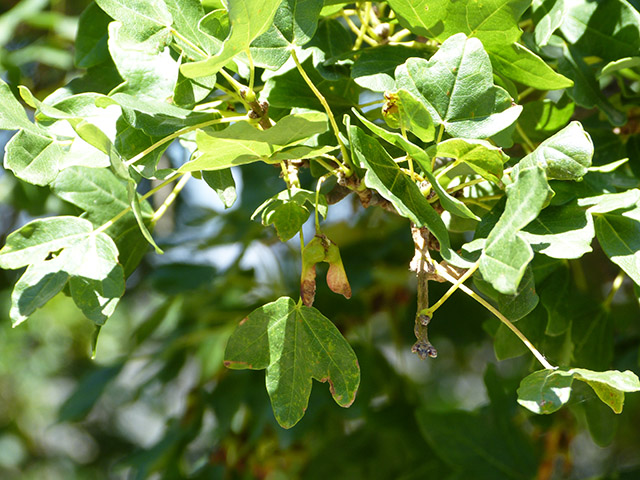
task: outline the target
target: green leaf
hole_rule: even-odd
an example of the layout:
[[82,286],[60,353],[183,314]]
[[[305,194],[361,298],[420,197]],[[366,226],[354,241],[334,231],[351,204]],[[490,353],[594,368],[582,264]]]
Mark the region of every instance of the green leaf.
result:
[[515,294],[526,267],[533,257],[533,253],[529,245],[520,234],[520,230],[537,217],[551,192],[547,182],[544,170],[537,163],[518,170],[514,183],[508,186],[506,190],[507,200],[504,212],[491,232],[488,237],[480,259],[480,270],[484,279],[490,282],[495,289],[504,294]]
[[583,208],[573,203],[560,206],[550,206],[543,210],[538,217],[526,226],[519,234],[532,246],[534,251],[542,253],[553,258],[579,258],[584,254],[592,251],[591,245],[595,232],[592,216]]
[[183,64],[181,68],[182,74],[189,78],[194,78],[212,75],[216,73],[236,55],[249,47],[252,41],[267,30],[272,23],[277,9],[282,0],[235,0],[228,5],[228,12],[231,29],[229,35],[224,42],[222,50],[213,56],[201,61]]
[[201,18],[197,25],[201,40],[209,54],[219,53],[222,48],[224,41],[228,36],[230,31],[229,17],[225,8],[216,8]]
[[323,6],[323,0],[284,0],[277,10],[273,22],[275,27],[281,32],[282,36],[289,44],[297,46],[303,46],[314,36],[317,26],[320,12]]
[[[618,418],[614,412],[605,404],[595,399],[592,399],[576,405],[572,405],[572,410],[583,410],[590,436],[599,447],[608,447],[612,442],[618,430],[619,423]],[[584,390],[590,390],[585,385]]]
[[28,223],[8,236],[6,243],[0,251],[0,268],[9,269],[16,269],[34,263],[45,260],[49,253],[58,251],[86,237],[94,228],[88,220],[70,216],[60,216],[34,220]]
[[59,163],[64,154],[57,141],[42,134],[35,133],[30,130],[22,130],[13,137],[6,146],[6,154],[4,160],[4,167],[10,170],[19,178],[31,184],[43,186],[54,180],[60,168]]
[[101,326],[113,313],[125,288],[123,267],[118,263],[118,250],[112,239],[104,233],[90,236],[84,241],[74,245],[70,251],[75,261],[75,265],[71,267],[72,262],[66,262],[65,269],[70,276],[69,282],[71,295],[76,305],[81,309],[85,316]]
[[404,88],[415,94],[424,101],[435,123],[444,126],[446,132],[455,137],[476,138],[486,138],[496,134],[513,124],[523,108],[514,104],[513,100],[505,90],[493,84],[493,75],[489,57],[478,39],[468,38],[463,34],[458,34],[445,41],[437,52],[429,61],[422,59],[412,58],[395,70],[397,88]]
[[495,290],[485,281],[477,276],[474,277],[474,283],[483,294],[491,298],[497,303],[498,309],[505,317],[514,322],[523,318],[533,311],[537,305],[539,300],[535,287],[535,279],[531,268],[527,268],[522,280],[518,286],[518,289],[514,295],[505,295]]
[[144,41],[154,34],[171,26],[172,22],[172,17],[163,0],[156,0],[141,2],[133,0],[96,0],[97,5],[114,19],[122,23],[126,30],[128,36],[139,41]]
[[221,131],[213,132],[197,131],[196,140],[201,155],[180,167],[181,172],[204,170],[218,170],[254,162],[260,160],[269,162],[271,156],[287,147],[301,143],[315,135],[325,132],[328,127],[327,118],[324,113],[315,112],[290,115],[283,118],[272,128],[265,130],[259,130],[247,122],[238,122]]
[[563,54],[558,63],[558,70],[564,75],[574,81],[573,88],[566,90],[570,97],[579,105],[589,109],[597,106],[607,117],[610,123],[615,126],[623,126],[626,122],[626,115],[616,109],[602,93],[595,77],[594,73],[581,57],[574,47],[565,45],[563,49]]
[[590,385],[602,401],[611,407],[615,413],[621,413],[624,400],[624,393],[640,391],[640,382],[635,374],[630,371],[621,372],[617,371],[596,372],[579,368],[568,370],[544,370],[533,373],[523,380],[518,391],[518,403],[535,413],[545,414],[552,413],[568,402],[570,396],[572,383],[574,379],[582,381]]
[[427,178],[438,195],[441,204],[446,210],[463,218],[477,219],[477,217],[463,202],[447,193],[437,180],[431,171],[431,158],[426,154],[424,150],[403,137],[398,133],[388,131],[368,120],[355,109],[352,111],[357,117],[369,130],[387,142],[400,148],[407,152],[412,158],[418,161],[423,170],[424,174]]
[[455,34],[464,33],[470,37],[477,37],[485,46],[494,45],[510,45],[519,39],[521,31],[518,25],[518,21],[531,2],[527,0],[473,0],[452,2],[448,0],[390,0],[390,5],[397,15],[402,26],[409,29],[414,33],[442,42]]
[[605,0],[594,2],[583,0],[565,0],[568,10],[567,15],[559,30],[572,45],[585,56],[591,55],[600,57],[606,61],[612,61],[625,57],[637,55],[640,50],[640,13],[625,0]]
[[366,171],[364,181],[366,186],[375,190],[384,198],[392,203],[398,213],[407,218],[418,227],[427,227],[440,243],[440,254],[448,261],[457,265],[469,265],[466,261],[459,257],[451,248],[448,233],[444,224],[439,216],[414,182],[406,176],[382,146],[375,140],[364,133],[360,128],[353,126],[348,130],[352,149],[356,157]]
[[89,68],[101,64],[109,59],[109,53],[107,45],[108,35],[108,26],[112,19],[101,9],[95,3],[91,3],[83,12],[79,17],[78,31],[75,44],[75,66],[83,68]]
[[[296,68],[280,75],[269,77],[260,96],[269,102],[270,106],[289,110],[294,105],[299,108],[323,111],[323,107],[313,92],[301,77]],[[350,107],[358,105],[360,89],[352,79],[343,77],[337,80],[329,80],[320,73],[320,66],[312,65],[312,58],[302,62],[303,68],[313,83],[318,89],[335,112],[342,107]]]
[[355,61],[351,69],[351,77],[360,86],[376,92],[382,92],[395,90],[395,84],[394,73],[395,69],[409,58],[414,57],[419,57],[424,53],[420,50],[396,45],[385,45],[377,47],[361,50],[360,56]]
[[415,96],[406,90],[401,89],[394,95],[397,95],[397,105],[399,117],[402,123],[404,128],[413,133],[421,140],[428,143],[434,140],[435,136],[435,128],[430,115],[424,104],[418,100]]
[[568,9],[566,0],[533,0],[532,5],[532,16],[535,26],[534,35],[535,43],[540,47],[547,45],[551,36],[562,24],[567,15]]
[[548,320],[545,332],[547,335],[554,336],[560,335],[566,332],[570,325],[571,320],[574,315],[572,301],[571,281],[569,269],[562,267],[548,276],[540,283],[538,291],[540,296],[540,300],[547,312]]
[[160,254],[164,253],[155,242],[145,222],[145,218],[137,191],[136,192],[137,184],[133,179],[129,179],[126,184],[127,187],[128,199],[130,206],[141,232],[144,237],[155,249],[156,253]]
[[[80,208],[86,212],[84,218],[89,219],[96,229],[101,226],[129,207],[128,193],[125,184],[115,176],[111,170],[102,168],[71,167],[61,171],[51,186],[53,193],[62,199]],[[106,233],[114,240],[120,253],[119,260],[123,266],[126,276],[130,275],[137,266],[148,249],[148,245],[145,241],[138,227],[134,215],[130,211],[107,229]],[[142,211],[145,221],[150,218],[153,212],[148,202],[141,202]]]
[[147,135],[153,137],[160,137],[169,135],[183,128],[215,119],[220,114],[195,111],[170,104],[163,100],[142,96],[136,96],[125,93],[114,93],[109,97],[103,97],[96,102],[99,106],[118,105],[122,108],[123,116],[126,122],[133,127],[141,130]]
[[49,261],[44,261],[30,265],[14,286],[11,298],[10,318],[14,327],[25,321],[33,312],[44,305],[64,288],[68,281],[69,277],[68,273],[64,271],[64,261],[68,259],[68,255],[61,255]]
[[[306,205],[315,206],[315,193],[311,191],[297,188],[292,188],[289,190],[285,190],[267,200],[260,206],[255,211],[252,215],[252,219],[261,214],[262,224],[266,226],[273,224],[281,241],[287,241],[300,231],[304,222],[308,219],[310,212]],[[327,208],[326,198],[322,194],[319,198],[318,211],[322,216],[326,218]]]
[[501,184],[501,179],[503,172],[503,164],[510,158],[499,148],[494,146],[489,142],[481,140],[472,140],[453,138],[441,142],[429,149],[430,156],[453,158],[466,164],[480,176],[497,184]]
[[635,68],[640,66],[640,56],[633,57],[628,57],[613,61],[604,66],[600,72],[599,77],[610,75],[618,71],[630,68]]
[[109,36],[108,45],[111,56],[124,82],[110,93],[111,95],[117,92],[157,99],[164,102],[173,95],[178,76],[179,63],[172,58],[170,48],[165,46],[166,41],[162,38],[154,37],[143,43],[134,42],[122,35],[123,26],[112,22],[109,26]]
[[120,297],[124,292],[124,273],[122,267],[118,262],[118,251],[112,240],[104,233],[92,234],[93,226],[86,220],[75,217],[53,217],[31,222],[9,236],[6,244],[0,251],[0,267],[14,269],[26,265],[30,265],[16,285],[12,297],[11,317],[15,326],[20,323],[59,292],[70,280],[70,290],[75,302],[85,315],[100,325],[112,314]]
[[573,81],[560,74],[556,73],[547,63],[537,55],[522,45],[515,43],[509,46],[502,45],[498,48],[492,48],[488,50],[494,70],[500,73],[510,79],[528,86],[541,90],[552,90],[573,87]]
[[565,94],[557,103],[549,99],[536,100],[525,104],[522,113],[518,119],[518,123],[527,134],[530,140],[537,142],[541,142],[558,131],[568,123],[574,111],[575,105]]
[[[301,62],[312,54],[314,65],[322,77],[332,80],[336,80],[345,75],[336,75],[335,69],[339,67],[340,60],[337,60],[339,66],[334,65],[334,59],[351,50],[353,43],[350,34],[337,19],[323,17],[318,23],[318,9],[323,3],[319,0],[309,0],[299,1],[287,0],[281,4],[274,18],[274,25],[251,44],[251,54],[256,65],[272,70],[277,70],[286,65],[279,73],[296,68],[292,60],[288,62],[292,45],[301,46],[305,45],[305,49],[298,52]],[[244,54],[239,57],[244,59]],[[268,74],[263,79],[269,78]]]
[[602,370],[610,367],[614,354],[613,320],[609,312],[597,306],[588,309],[583,306],[583,310],[580,315],[573,314],[571,329],[571,341],[573,345],[572,358],[575,363],[589,369]]
[[328,381],[333,398],[340,406],[347,407],[353,403],[360,380],[360,373],[356,357],[351,347],[333,324],[316,309],[296,304],[291,298],[283,297],[259,308],[242,321],[230,338],[225,353],[225,366],[236,369],[266,369],[266,385],[277,422],[286,429],[293,426],[304,416],[312,386],[312,379],[324,382]]
[[621,215],[605,214],[598,216],[595,220],[595,229],[598,241],[607,256],[625,272],[635,283],[640,285],[640,223],[635,219]]
[[443,460],[456,472],[461,472],[458,476],[448,478],[483,480],[503,479],[508,480],[523,480],[531,478],[531,473],[536,471],[536,460],[529,442],[523,439],[519,431],[510,423],[502,424],[500,418],[495,419],[486,408],[476,412],[458,411],[435,412],[422,408],[417,411],[416,416],[421,432],[438,456]]
[[163,0],[172,17],[173,23],[173,27],[177,33],[174,38],[182,50],[192,58],[202,58],[201,50],[195,49],[192,45],[208,48],[207,37],[198,30],[198,25],[205,13],[200,0]]
[[289,240],[298,233],[309,216],[309,211],[305,208],[295,202],[285,202],[271,210],[270,209],[265,217],[264,223],[267,225],[273,224],[279,237],[283,242]]
[[[500,361],[525,355],[531,352],[525,345],[504,323],[500,323],[495,333],[494,340],[494,351],[496,358]],[[545,327],[548,322],[547,313],[539,302],[532,311],[521,319],[517,321],[517,327],[533,344],[537,345],[543,342],[545,333]],[[518,306],[514,305],[513,312],[517,312]],[[533,296],[529,296],[530,300],[534,300]],[[528,295],[525,291],[525,297]]]
[[12,93],[8,85],[0,78],[0,103],[3,107],[0,110],[0,130],[17,130],[19,129],[36,132],[39,130],[28,118],[24,109]]
[[518,403],[534,413],[543,414],[549,414],[558,410],[569,401],[571,393],[571,388],[574,376],[569,372],[558,370],[541,370],[531,374],[523,379],[517,391],[518,395]]
[[278,162],[284,160],[300,160],[318,157],[329,153],[338,149],[340,147],[328,145],[320,147],[303,145],[297,145],[290,147],[286,147],[270,156],[269,158],[269,162]]
[[185,77],[181,74],[179,74],[175,88],[173,98],[174,103],[179,106],[187,107],[191,107],[205,99],[211,92],[215,86],[216,76],[203,77],[196,79],[190,79]]
[[88,374],[77,383],[72,394],[62,404],[58,413],[58,420],[62,422],[73,421],[81,421],[87,416],[101,396],[108,384],[118,376],[124,366],[124,362],[112,365],[99,367],[95,370],[91,370]]
[[640,189],[631,189],[626,191],[617,193],[604,194],[596,196],[580,198],[577,200],[577,204],[582,207],[587,207],[587,211],[592,214],[602,214],[612,212],[616,210],[630,209],[636,206],[640,203]]
[[593,143],[589,135],[578,121],[573,121],[560,131],[540,144],[531,154],[521,161],[521,165],[537,164],[544,169],[549,179],[568,180],[580,181],[587,172],[590,166],[594,151]]
[[596,372],[580,368],[574,368],[571,371],[576,379],[584,382],[591,386],[598,396],[605,404],[609,405],[614,412],[618,414],[622,412],[624,400],[624,392],[633,392],[640,391],[640,381],[635,373],[629,371],[621,372],[613,370],[604,372]]
[[235,202],[237,197],[235,181],[230,169],[222,169],[224,170],[204,171],[202,173],[202,178],[211,188],[215,190],[218,196],[226,208],[231,207]]
[[[314,67],[322,78],[333,81],[337,81],[345,78],[349,76],[349,70],[347,66],[353,63],[354,52],[352,49],[353,45],[353,41],[350,30],[338,19],[324,18],[318,23],[318,27],[314,36],[300,53],[300,62],[304,57],[310,51]],[[290,62],[291,68],[294,68],[293,62]]]

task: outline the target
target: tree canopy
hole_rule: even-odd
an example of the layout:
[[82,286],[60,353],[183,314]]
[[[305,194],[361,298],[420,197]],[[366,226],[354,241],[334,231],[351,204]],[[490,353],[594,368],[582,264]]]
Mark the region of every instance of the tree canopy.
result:
[[0,140],[5,146],[0,195],[0,470],[2,478],[270,479],[303,478],[588,479],[630,479],[639,476],[640,379],[640,5],[634,0],[396,0],[352,3],[336,0],[103,0],[76,2],[21,0],[0,16]]

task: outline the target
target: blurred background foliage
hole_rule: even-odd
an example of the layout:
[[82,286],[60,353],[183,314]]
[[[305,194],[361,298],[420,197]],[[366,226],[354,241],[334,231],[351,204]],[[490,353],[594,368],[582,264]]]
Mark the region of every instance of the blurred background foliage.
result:
[[[315,385],[306,417],[290,431],[276,426],[264,386],[264,371],[228,371],[221,365],[226,340],[239,320],[263,303],[298,291],[299,254],[295,244],[279,244],[274,232],[248,220],[257,205],[282,188],[271,166],[254,164],[234,172],[241,193],[235,207],[226,211],[204,182],[193,180],[156,233],[165,256],[149,254],[127,283],[128,293],[101,333],[95,359],[89,359],[93,327],[63,294],[13,331],[8,318],[9,296],[18,273],[0,270],[0,479],[160,479],[423,479],[571,478],[640,479],[640,395],[628,395],[623,414],[616,416],[587,388],[572,397],[569,407],[549,416],[535,416],[517,405],[514,394],[519,382],[531,369],[533,359],[510,339],[500,337],[498,321],[460,292],[442,307],[430,328],[432,340],[440,352],[437,360],[421,362],[411,351],[416,282],[406,267],[413,253],[407,222],[377,209],[362,210],[350,197],[331,208],[325,232],[340,248],[354,294],[350,302],[332,294],[320,281],[315,306],[336,324],[355,348],[363,374],[360,390],[352,408],[342,409],[332,401],[328,389]],[[73,65],[73,43],[79,15],[91,1],[1,0],[0,11],[0,73],[13,89],[24,83],[41,99],[79,74]],[[637,295],[627,281],[611,303],[608,331],[585,335],[580,366],[638,370],[640,331]],[[571,275],[574,291],[567,291],[565,310],[597,311],[618,271],[595,247],[595,252],[545,278],[539,290],[565,284],[560,276]],[[4,170],[0,174],[0,245],[11,231],[33,217],[74,211],[46,189],[24,184]],[[592,115],[590,128],[603,163],[620,158],[610,152],[625,147]],[[545,336],[532,323],[520,327],[547,352],[561,352],[571,335]],[[167,161],[180,162],[185,153],[176,144],[167,151]],[[614,352],[599,349],[601,335],[613,335]],[[534,268],[551,270],[547,260],[536,258]],[[430,294],[438,298],[447,286],[433,285]],[[533,314],[547,316],[543,303]],[[251,188],[242,188],[242,179],[250,179]],[[587,333],[588,324],[573,324]]]

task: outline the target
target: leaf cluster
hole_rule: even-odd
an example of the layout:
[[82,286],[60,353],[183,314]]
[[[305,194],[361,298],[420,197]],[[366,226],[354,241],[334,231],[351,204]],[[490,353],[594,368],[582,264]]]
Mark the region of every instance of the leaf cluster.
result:
[[[640,282],[640,135],[637,118],[640,111],[640,12],[628,1],[538,0],[391,1],[350,3],[318,0],[154,0],[96,0],[78,19],[74,64],[83,74],[47,95],[0,81],[0,130],[16,131],[5,147],[4,168],[18,184],[36,188],[65,203],[60,213],[16,224],[0,251],[0,268],[19,271],[7,310],[15,327],[61,293],[68,295],[99,332],[140,270],[150,268],[160,290],[187,290],[142,260],[150,247],[168,256],[191,241],[162,237],[162,223],[173,206],[182,204],[180,193],[202,180],[221,201],[225,226],[205,246],[241,246],[243,255],[255,239],[286,244],[278,260],[285,277],[301,277],[268,287],[268,293],[224,297],[244,319],[232,332],[223,321],[213,337],[229,341],[217,360],[232,369],[266,370],[266,388],[277,423],[289,429],[302,419],[310,401],[313,379],[328,383],[333,400],[344,408],[354,403],[361,379],[358,322],[374,323],[362,316],[352,326],[318,297],[331,295],[316,278],[316,267],[326,262],[328,289],[363,304],[372,278],[385,276],[366,263],[358,264],[358,250],[380,249],[400,231],[400,271],[417,278],[417,298],[402,329],[429,347],[427,328],[438,329],[447,298],[463,294],[480,304],[499,361],[531,352],[544,369],[522,374],[517,403],[536,414],[549,414],[583,395],[585,385],[616,414],[621,414],[626,393],[640,390],[640,381],[627,361],[614,357],[614,339],[638,331],[616,318],[614,298],[620,289],[636,306]],[[486,426],[475,415],[417,407],[416,417],[425,438],[446,467],[464,476],[472,464],[481,464],[477,478],[528,478],[538,459],[527,452],[517,461],[490,447],[478,460],[476,446],[519,430],[512,425]],[[473,432],[456,454],[438,439],[450,421]],[[355,241],[332,216],[349,207],[345,198],[353,199],[351,217],[361,231]],[[488,369],[484,379],[493,408],[505,400],[496,371]],[[242,284],[241,255],[221,269],[222,275]],[[607,279],[589,277],[582,266],[596,255]],[[188,268],[199,264],[193,258],[184,275],[198,289],[201,279]],[[433,295],[427,285],[451,284],[450,289]],[[174,147],[185,153],[183,160],[166,161]],[[173,190],[160,201],[158,191],[171,185]],[[300,301],[289,297],[300,285]],[[200,215],[193,207],[183,215]],[[393,281],[377,278],[385,288]],[[522,450],[534,452],[523,439]],[[290,251],[300,245],[299,257]]]

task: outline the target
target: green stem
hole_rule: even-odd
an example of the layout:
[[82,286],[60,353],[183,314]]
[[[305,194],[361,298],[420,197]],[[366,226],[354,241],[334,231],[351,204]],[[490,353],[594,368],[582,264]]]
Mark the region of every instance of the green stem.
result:
[[407,29],[403,29],[393,35],[389,37],[389,41],[392,42],[398,42],[410,35],[413,33],[411,31]]
[[[409,175],[412,181],[415,181],[416,175],[414,171],[414,167],[413,163],[412,158],[409,154],[407,154],[406,159],[408,163],[409,171]],[[400,116],[399,121],[401,132],[402,137],[406,140],[408,140],[406,129],[402,116]]]
[[254,88],[255,72],[255,68],[253,60],[249,48],[246,49],[246,54],[248,58],[249,65],[250,71],[249,86],[248,84],[249,93],[253,93],[255,97]]
[[[360,37],[360,29],[354,24],[346,10],[342,14],[343,19],[344,19],[348,26],[353,32],[357,37]],[[377,46],[378,44],[377,42],[365,34],[362,35],[362,40],[371,46]],[[350,14],[357,15],[357,11],[354,11]]]
[[171,33],[176,37],[180,39],[180,40],[188,45],[200,55],[204,58],[208,58],[208,54],[205,52],[199,47],[186,38],[177,31],[175,29],[171,28]]
[[281,161],[280,164],[281,169],[283,178],[287,186],[287,189],[289,193],[289,197],[291,198],[291,182],[289,176],[289,174],[286,163],[285,161]]
[[[458,288],[482,305],[499,319],[504,324],[523,342],[545,369],[555,370],[557,368],[550,364],[545,358],[518,328],[495,308],[480,296],[461,283]],[[434,262],[434,266],[436,267],[436,273],[455,285],[458,281],[439,265]]]
[[221,105],[226,101],[221,99],[220,98],[219,96],[216,100],[202,104],[197,105],[192,109],[195,111],[205,111],[211,109],[215,109]]
[[319,212],[318,211],[319,199],[321,187],[323,183],[332,173],[331,172],[322,176],[318,179],[316,187],[315,208],[315,219],[316,233],[320,232]]
[[462,198],[460,199],[463,203],[468,204],[472,204],[480,207],[488,211],[490,211],[492,207],[490,206],[485,204],[477,199],[473,198]]
[[620,271],[614,280],[612,284],[611,290],[609,294],[603,303],[604,310],[609,310],[612,302],[616,294],[621,287],[623,283],[625,276],[624,271],[620,270]]
[[[373,8],[368,9],[369,15],[369,21],[370,25],[376,26],[381,24],[380,20],[376,14]],[[368,3],[371,4],[371,2]]]
[[574,282],[577,287],[580,291],[586,292],[589,288],[587,282],[585,273],[580,260],[578,259],[572,259],[574,260],[569,260],[569,264],[571,267]]
[[361,24],[356,40],[352,49],[357,51],[361,46],[367,31],[368,25],[368,20],[371,7],[371,3],[366,1],[365,6],[365,10],[362,16],[359,10],[358,14]]
[[535,91],[536,91],[536,89],[532,87],[529,87],[521,92],[518,96],[518,101],[520,104],[522,100],[527,96]]
[[292,48],[291,55],[299,72],[309,87],[318,99],[326,111],[330,123],[342,154],[344,163],[349,168],[349,176],[353,170],[351,161],[347,150],[340,138],[339,129],[331,109],[325,98],[308,76],[300,63],[295,51]]
[[336,163],[339,167],[333,167],[320,157],[315,157],[314,160],[316,161],[328,171],[334,174],[338,170],[345,172],[346,167],[336,158],[332,156],[324,155],[322,156]]
[[190,132],[194,130],[216,124],[227,123],[245,120],[249,120],[249,116],[243,115],[244,116],[226,117],[218,118],[182,129],[161,139],[126,162],[125,165],[129,166],[134,164],[159,147],[169,142],[182,135]]
[[410,176],[414,181],[417,180],[421,182],[425,182],[427,180],[421,176],[413,170],[411,169],[401,168],[401,171],[406,174]]
[[360,110],[365,107],[374,105],[382,103],[386,102],[385,101],[384,99],[379,99],[373,101],[358,105],[358,109],[360,109]]
[[[237,94],[236,98],[243,104],[247,112],[251,112],[251,107],[245,99],[245,93],[246,87],[233,78],[234,77],[227,72],[223,68],[218,72],[223,76],[236,92]],[[229,93],[228,89],[225,93]]]
[[154,225],[166,212],[169,207],[175,200],[180,192],[184,187],[188,181],[191,177],[191,173],[187,172],[180,180],[176,185],[172,191],[167,197],[163,203],[156,211],[153,215],[150,220],[151,224]]
[[[481,177],[465,182],[449,189],[446,191],[451,194],[455,192],[470,186],[485,182],[490,183],[485,179]],[[503,174],[508,174],[512,171],[513,167],[503,170]]]
[[[159,185],[155,187],[145,194],[141,196],[141,201],[145,200],[178,178],[182,177],[185,174],[176,172]],[[121,218],[131,211],[131,207],[129,206],[124,209],[101,226],[92,232],[95,235],[105,231]]]
[[463,274],[450,288],[435,304],[419,313],[432,317],[434,312],[470,277],[479,268],[479,263],[476,263]]
[[441,170],[440,171],[436,176],[436,180],[438,180],[443,176],[456,167],[461,163],[459,160],[455,160]]
[[[442,139],[444,132],[444,126],[441,124],[439,127],[438,133],[436,141],[436,145],[440,143]],[[437,157],[435,155],[432,159],[431,164],[431,168],[433,172],[435,169],[435,162]]]
[[530,153],[535,150],[535,146],[528,136],[519,124],[520,123],[516,123],[516,130],[523,140],[524,140],[525,144],[524,146],[527,153]]

